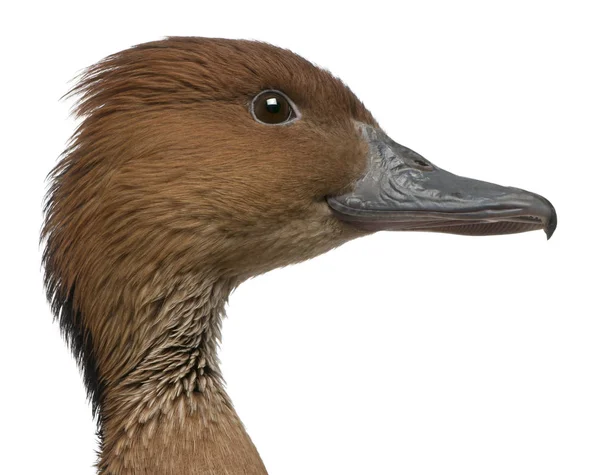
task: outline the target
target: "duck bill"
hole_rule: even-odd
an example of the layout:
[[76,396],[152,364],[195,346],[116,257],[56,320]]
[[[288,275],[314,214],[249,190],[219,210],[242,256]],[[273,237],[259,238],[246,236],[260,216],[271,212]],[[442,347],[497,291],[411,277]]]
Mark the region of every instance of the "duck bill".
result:
[[507,187],[455,175],[437,167],[415,152],[391,140],[383,131],[365,124],[358,124],[360,131],[369,146],[367,172],[355,185],[353,190],[343,195],[327,197],[328,204],[337,218],[354,226],[368,231],[393,230],[439,232],[466,235],[492,235],[517,233],[543,229],[549,239],[555,230],[557,223],[556,211],[550,202],[540,195],[516,188]]

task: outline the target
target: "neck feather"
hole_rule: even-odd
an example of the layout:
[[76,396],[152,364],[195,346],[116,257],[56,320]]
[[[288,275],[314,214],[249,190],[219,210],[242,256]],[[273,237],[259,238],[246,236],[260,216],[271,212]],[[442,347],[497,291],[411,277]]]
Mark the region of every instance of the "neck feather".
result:
[[224,389],[217,354],[222,318],[227,297],[233,286],[230,282],[215,281],[193,292],[175,292],[162,299],[155,329],[142,328],[148,335],[148,344],[140,354],[135,365],[106,387],[100,410],[102,442],[99,464],[99,474],[176,474],[205,475],[230,474],[265,475],[266,471],[260,457],[237,415]]

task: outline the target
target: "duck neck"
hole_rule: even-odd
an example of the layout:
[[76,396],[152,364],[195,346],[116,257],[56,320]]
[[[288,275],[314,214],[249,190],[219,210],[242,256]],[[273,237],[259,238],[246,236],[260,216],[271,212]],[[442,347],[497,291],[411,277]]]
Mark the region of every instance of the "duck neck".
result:
[[[267,473],[259,455],[236,413],[224,389],[217,353],[222,318],[226,301],[232,285],[215,282],[193,295],[182,295],[177,292],[161,301],[162,314],[154,322],[160,329],[159,334],[151,338],[137,364],[113,384],[106,385],[100,412],[101,432],[101,450],[99,464],[99,474],[170,474],[210,475],[225,474],[263,475]],[[143,327],[150,334],[154,333]]]

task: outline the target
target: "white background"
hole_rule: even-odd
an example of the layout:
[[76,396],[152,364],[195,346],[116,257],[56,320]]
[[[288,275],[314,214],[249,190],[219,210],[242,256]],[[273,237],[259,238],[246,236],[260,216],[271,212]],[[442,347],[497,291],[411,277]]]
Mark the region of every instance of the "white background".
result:
[[500,237],[474,238],[432,234],[382,233],[359,240],[304,264],[272,272],[241,285],[230,300],[221,355],[229,392],[271,475],[342,474],[600,474],[600,312],[598,308],[598,214],[600,139],[599,14],[593,1],[356,2],[80,2],[36,2],[2,7],[2,63],[1,268],[0,375],[2,474],[94,474],[95,427],[76,365],[53,322],[42,291],[38,242],[45,176],[55,163],[75,124],[67,114],[72,103],[58,101],[80,69],[131,45],[174,34],[259,39],[292,49],[344,79],[393,138],[454,173],[529,189],[547,196],[557,208],[560,225],[549,243],[542,232]]

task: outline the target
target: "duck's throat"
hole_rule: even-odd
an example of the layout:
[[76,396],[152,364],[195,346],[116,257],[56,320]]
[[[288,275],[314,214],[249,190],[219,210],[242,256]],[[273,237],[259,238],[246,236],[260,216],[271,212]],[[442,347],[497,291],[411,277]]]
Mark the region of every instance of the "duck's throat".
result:
[[166,299],[162,304],[165,313],[158,324],[161,331],[151,339],[152,344],[147,347],[136,365],[114,383],[108,386],[101,407],[101,449],[98,473],[116,475],[124,474],[191,475],[263,475],[267,473],[258,453],[236,413],[224,389],[218,365],[217,351],[223,308],[230,288],[223,286],[216,289],[212,287],[191,298]]

